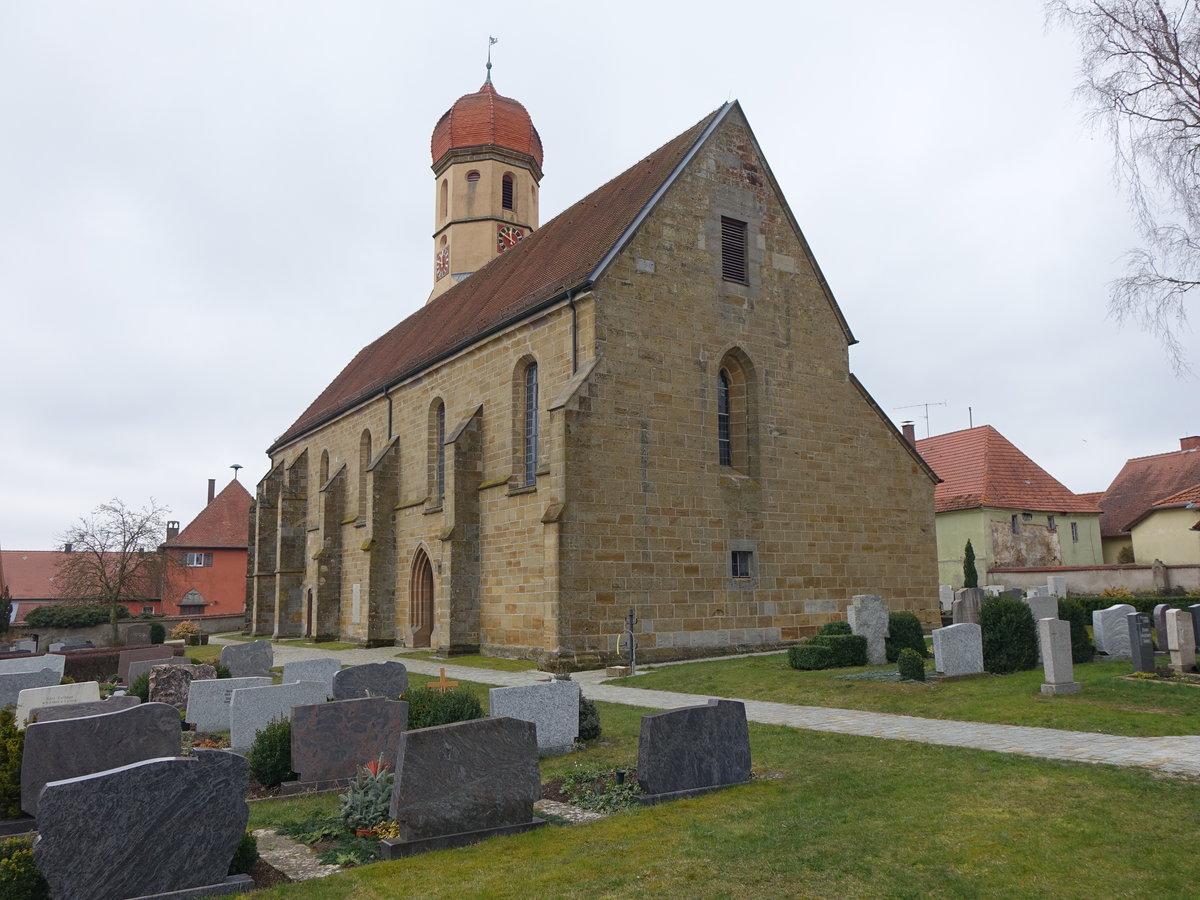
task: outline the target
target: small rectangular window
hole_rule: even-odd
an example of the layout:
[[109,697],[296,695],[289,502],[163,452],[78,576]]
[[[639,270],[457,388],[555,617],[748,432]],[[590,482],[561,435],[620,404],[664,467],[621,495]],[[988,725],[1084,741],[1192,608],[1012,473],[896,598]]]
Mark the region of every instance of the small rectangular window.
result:
[[1047,522],[1048,530],[1052,532],[1057,532],[1056,521],[1055,516],[1051,515],[1047,515]]
[[211,567],[213,563],[213,554],[210,552],[187,552],[183,554],[183,562],[186,567]]
[[1073,542],[1078,542],[1079,540],[1078,524],[1075,522],[1070,522],[1071,537]]
[[722,276],[723,280],[747,285],[747,222],[721,216],[721,246]]
[[736,578],[748,578],[752,577],[752,563],[753,551],[747,550],[732,550],[730,555],[731,569],[731,577]]
[[1033,513],[1022,513],[1022,521],[1032,521],[1033,517]]
[[141,610],[142,613],[154,613],[154,606],[143,606]]
[[1011,532],[1015,535],[1020,533],[1020,529],[1019,518],[1017,514],[1013,514],[1011,517]]

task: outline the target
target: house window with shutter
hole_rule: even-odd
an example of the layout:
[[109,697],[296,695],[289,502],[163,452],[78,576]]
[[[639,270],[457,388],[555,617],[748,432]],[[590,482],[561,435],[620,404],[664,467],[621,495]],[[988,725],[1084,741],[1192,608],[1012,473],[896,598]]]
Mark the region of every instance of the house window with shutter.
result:
[[186,552],[182,554],[182,562],[187,567],[211,567],[213,564],[213,552]]
[[724,281],[748,285],[747,270],[747,222],[722,216],[721,221],[721,251],[722,277]]

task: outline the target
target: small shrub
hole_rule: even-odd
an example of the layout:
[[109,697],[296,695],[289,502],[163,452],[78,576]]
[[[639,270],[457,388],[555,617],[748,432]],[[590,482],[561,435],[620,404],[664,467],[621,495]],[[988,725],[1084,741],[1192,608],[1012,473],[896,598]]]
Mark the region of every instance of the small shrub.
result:
[[152,622],[149,627],[150,640],[153,645],[162,644],[165,640],[166,633],[165,628],[160,622]]
[[1125,546],[1119,551],[1117,559],[1117,564],[1135,564],[1135,557],[1133,549],[1131,546]]
[[360,767],[355,777],[350,783],[345,794],[339,795],[340,804],[339,816],[348,829],[371,829],[388,818],[393,782],[393,774],[381,756],[378,760],[374,760]]
[[563,779],[562,791],[572,805],[601,812],[609,813],[637,807],[636,796],[642,793],[633,770],[628,770],[620,784],[615,769],[598,766],[584,766],[577,764]]
[[149,672],[143,672],[131,683],[128,689],[128,694],[139,697],[142,703],[149,703]]
[[801,670],[819,670],[831,668],[833,664],[833,654],[829,648],[821,645],[809,643],[791,647],[788,652],[788,663],[791,668]]
[[1076,664],[1092,662],[1095,651],[1093,640],[1088,634],[1087,627],[1090,623],[1090,613],[1082,602],[1075,598],[1069,597],[1058,599],[1059,617],[1070,624],[1072,655],[1072,661]]
[[174,627],[170,633],[172,639],[183,639],[189,636],[200,634],[200,629],[195,623],[185,620]]
[[980,608],[980,624],[982,632],[982,651],[985,671],[995,674],[1006,674],[1034,668],[1037,664],[1037,642],[1036,629],[1030,608],[1024,601],[1008,597],[994,597],[984,601]]
[[824,624],[818,632],[821,635],[850,635],[853,633],[850,625],[847,621],[835,621]]
[[291,755],[290,750],[291,740],[290,721],[286,719],[274,719],[263,729],[257,732],[248,756],[250,772],[258,782],[267,787],[272,787],[296,777],[291,767]]
[[445,693],[426,687],[409,690],[402,698],[409,703],[408,726],[409,730],[447,724],[481,718],[484,714],[480,702],[476,696],[465,688],[455,688]]
[[[110,606],[102,603],[64,603],[39,607],[29,611],[24,620],[26,624],[39,628],[65,629],[82,628],[105,624],[110,621]],[[130,618],[131,614],[126,607],[120,605],[116,607],[118,619]]]
[[579,704],[578,737],[582,741],[593,740],[601,736],[601,724],[598,710],[594,702],[580,695]]
[[901,677],[908,680],[925,681],[925,666],[923,656],[910,647],[905,647],[898,653],[898,670]]
[[[7,706],[0,710],[0,818],[13,818],[21,816],[21,767],[24,743],[24,731],[17,728],[14,706]],[[5,896],[1,891],[0,896]]]
[[816,635],[809,639],[809,643],[824,646],[830,650],[832,658],[832,668],[839,668],[867,665],[867,640],[865,636],[859,635]]
[[245,832],[233,856],[229,866],[228,875],[239,875],[248,874],[259,857],[257,840],[251,832]]
[[8,900],[47,900],[50,896],[48,886],[34,862],[32,850],[32,841],[28,838],[15,838],[0,841],[0,896]]
[[209,663],[215,668],[217,678],[228,678],[232,677],[229,667],[217,661],[213,661]]
[[889,636],[885,638],[886,657],[889,662],[896,662],[903,648],[912,648],[922,659],[928,655],[920,619],[910,612],[898,612],[889,614]]

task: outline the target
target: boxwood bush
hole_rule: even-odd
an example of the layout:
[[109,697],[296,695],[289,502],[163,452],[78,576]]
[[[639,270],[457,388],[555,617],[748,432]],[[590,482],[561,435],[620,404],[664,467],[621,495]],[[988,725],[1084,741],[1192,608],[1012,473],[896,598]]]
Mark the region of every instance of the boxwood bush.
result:
[[1037,635],[1031,609],[1024,601],[1001,596],[986,599],[980,606],[980,620],[984,669],[992,674],[1006,674],[1034,668],[1037,664]]
[[853,633],[850,624],[846,621],[833,621],[822,625],[818,633],[821,635],[849,635]]
[[[62,603],[35,608],[27,613],[24,620],[26,624],[40,628],[60,628],[64,629],[89,627],[108,623],[110,619],[110,608],[107,604],[95,603]],[[122,605],[117,607],[117,619],[125,619],[131,616],[127,608]]]
[[908,680],[925,681],[925,665],[923,656],[910,647],[905,647],[898,653],[898,670],[901,677]]
[[909,612],[896,612],[889,615],[889,636],[885,639],[886,657],[889,662],[896,662],[903,648],[910,648],[923,659],[928,655],[921,623],[917,616]]
[[401,698],[409,703],[408,726],[409,730],[447,724],[481,718],[484,714],[479,699],[470,691],[462,687],[443,692],[426,687],[408,690]]
[[789,648],[788,655],[788,663],[791,668],[799,670],[818,670],[832,667],[833,655],[829,648],[818,644],[808,643]]
[[823,635],[819,634],[810,638],[808,643],[823,646],[829,649],[832,657],[832,668],[839,668],[867,665],[867,640],[865,636],[859,635]]
[[1070,628],[1073,664],[1091,662],[1094,657],[1095,649],[1093,641],[1086,628],[1091,624],[1091,614],[1077,597],[1068,597],[1058,599],[1059,618],[1070,623]]
[[599,737],[601,733],[601,724],[598,709],[593,701],[581,695],[579,699],[578,726],[578,738],[582,741],[592,740]]
[[296,776],[291,767],[291,736],[290,721],[286,719],[273,719],[264,729],[257,731],[248,756],[250,772],[259,783],[267,787],[273,787],[285,781],[293,780]]

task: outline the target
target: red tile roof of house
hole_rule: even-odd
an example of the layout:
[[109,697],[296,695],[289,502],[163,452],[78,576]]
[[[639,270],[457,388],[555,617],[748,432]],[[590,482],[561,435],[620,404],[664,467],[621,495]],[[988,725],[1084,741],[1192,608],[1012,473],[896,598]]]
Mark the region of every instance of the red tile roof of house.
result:
[[525,107],[517,101],[500,95],[488,81],[477,92],[460,97],[436,124],[431,137],[431,154],[435,168],[444,155],[452,150],[481,146],[496,146],[518,152],[533,158],[540,169],[543,159],[543,151],[540,138]]
[[164,545],[173,548],[247,548],[249,540],[249,511],[252,499],[246,489],[235,478],[176,536],[166,541]]
[[1100,522],[1102,538],[1128,534],[1129,528],[1149,510],[1175,494],[1200,483],[1200,449],[1187,449],[1128,460],[1105,492],[1100,502],[1103,513]]
[[942,480],[935,488],[935,512],[944,512],[982,507],[995,507],[1056,513],[1097,514],[1101,511],[1097,505],[1073,493],[1026,456],[990,425],[974,428],[918,440],[915,447]]
[[638,219],[712,123],[734,106],[728,103],[562,213],[498,257],[421,308],[358,353],[298,419],[268,448],[269,453],[402,379],[530,312],[543,302],[555,300],[569,290],[581,288]]
[[64,551],[26,551],[2,550],[0,554],[5,581],[14,600],[57,600],[62,596],[55,582],[60,560],[66,555]]
[[1156,508],[1186,507],[1190,504],[1195,504],[1200,505],[1200,483],[1161,499],[1153,505]]

